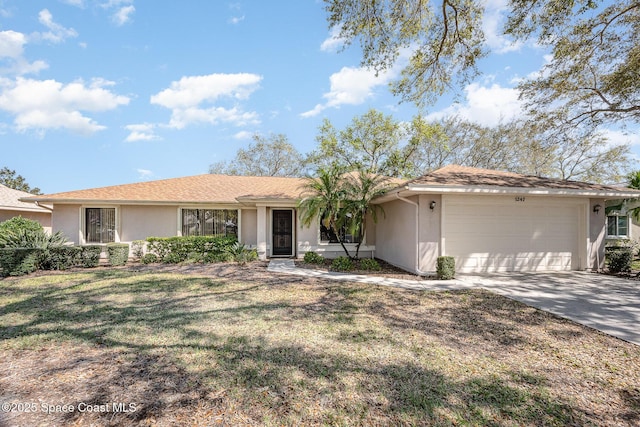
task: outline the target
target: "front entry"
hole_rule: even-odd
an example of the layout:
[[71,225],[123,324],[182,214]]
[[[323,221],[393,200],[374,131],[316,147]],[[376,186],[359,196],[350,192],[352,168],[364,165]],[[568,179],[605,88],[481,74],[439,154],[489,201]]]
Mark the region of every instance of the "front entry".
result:
[[273,232],[272,237],[272,256],[293,256],[293,210],[272,210],[272,228]]

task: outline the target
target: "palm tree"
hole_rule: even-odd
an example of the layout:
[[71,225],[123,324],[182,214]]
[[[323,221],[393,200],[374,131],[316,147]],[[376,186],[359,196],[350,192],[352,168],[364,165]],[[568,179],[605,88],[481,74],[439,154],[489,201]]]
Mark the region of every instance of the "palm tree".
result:
[[307,177],[306,182],[302,188],[303,197],[298,204],[298,207],[302,224],[308,227],[315,222],[318,218],[322,218],[324,226],[332,231],[336,236],[346,254],[350,256],[339,231],[344,224],[345,213],[343,211],[345,192],[342,181],[342,171],[336,167],[332,167],[327,169],[318,169],[318,178]]
[[[381,205],[372,205],[371,202],[374,198],[385,193],[388,188],[389,177],[367,173],[360,170],[345,176],[345,211],[351,215],[347,225],[351,234],[360,234],[363,238],[366,234],[367,214],[370,213],[374,222],[377,222],[377,215],[379,211],[383,212]],[[354,259],[359,258],[359,250],[363,239],[358,239]]]
[[343,229],[347,229],[351,234],[364,236],[366,229],[366,216],[370,212],[374,221],[377,221],[377,214],[382,208],[370,204],[371,200],[385,191],[385,184],[388,178],[366,173],[362,171],[345,174],[337,166],[327,169],[319,169],[317,178],[308,178],[302,190],[304,196],[298,204],[302,225],[309,226],[321,217],[324,226],[333,232],[348,258],[358,259],[362,239],[358,239],[354,256],[351,255],[345,245]]

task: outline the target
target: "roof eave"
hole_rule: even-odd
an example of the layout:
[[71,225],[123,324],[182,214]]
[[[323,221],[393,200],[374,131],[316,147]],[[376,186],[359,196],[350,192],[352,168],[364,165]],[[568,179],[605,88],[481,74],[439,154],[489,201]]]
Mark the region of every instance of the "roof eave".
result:
[[215,204],[226,205],[235,205],[239,204],[237,200],[225,201],[215,201],[211,200],[207,201],[199,200],[129,200],[107,199],[87,199],[35,198],[30,198],[26,199],[19,199],[22,201],[35,201],[43,203],[64,204],[97,204],[120,205],[202,205],[211,205]]
[[546,188],[508,187],[490,186],[466,186],[436,185],[408,185],[403,187],[397,188],[376,199],[374,203],[381,203],[395,199],[395,194],[401,194],[405,196],[415,195],[427,193],[432,194],[475,194],[498,195],[527,195],[581,197],[613,199],[634,198],[640,198],[640,192],[603,190],[566,189]]

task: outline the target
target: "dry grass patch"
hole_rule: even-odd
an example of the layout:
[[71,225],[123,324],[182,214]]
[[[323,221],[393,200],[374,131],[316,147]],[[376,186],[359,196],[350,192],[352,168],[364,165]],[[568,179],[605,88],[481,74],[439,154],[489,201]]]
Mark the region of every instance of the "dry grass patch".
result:
[[[0,425],[344,425],[637,425],[640,421],[640,348],[485,291],[443,292],[419,292],[347,283],[330,283],[266,272],[264,264],[256,263],[244,269],[229,265],[170,272],[141,269],[96,270],[0,280],[0,373],[0,403],[36,403],[36,413],[0,412]],[[43,413],[41,404],[74,406],[75,412]],[[135,412],[114,412],[112,403],[135,404]],[[108,403],[109,412],[79,412],[77,408],[99,408]]]

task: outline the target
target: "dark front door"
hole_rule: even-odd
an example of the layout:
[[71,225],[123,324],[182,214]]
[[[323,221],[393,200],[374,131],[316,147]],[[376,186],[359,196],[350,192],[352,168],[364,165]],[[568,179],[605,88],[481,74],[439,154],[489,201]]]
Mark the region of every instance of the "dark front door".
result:
[[272,228],[273,232],[272,241],[272,256],[293,256],[293,210],[273,210],[272,214],[273,222]]

